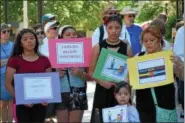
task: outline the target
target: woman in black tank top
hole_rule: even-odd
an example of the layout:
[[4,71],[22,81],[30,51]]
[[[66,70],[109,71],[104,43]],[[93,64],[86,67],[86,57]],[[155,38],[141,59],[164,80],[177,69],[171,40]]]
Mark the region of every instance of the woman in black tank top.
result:
[[[94,46],[93,51],[93,53],[91,63],[89,70],[90,75],[92,75],[95,69],[97,62],[98,58],[102,48],[105,48],[119,53],[127,56],[131,56],[132,55],[130,47],[125,43],[124,42],[119,40],[119,36],[121,31],[122,23],[121,18],[118,16],[115,15],[107,18],[106,17],[107,21],[105,23],[108,34],[108,39],[104,40],[100,43]],[[96,87],[94,98],[94,102],[93,107],[91,118],[91,123],[94,123],[103,122],[102,115],[102,109],[105,108],[115,106],[117,103],[114,97],[114,89],[115,83],[102,81],[103,80],[93,79],[97,82]],[[99,113],[99,114],[96,113],[100,112]]]
[[[156,122],[156,111],[150,88],[148,89],[136,90],[136,106],[138,110],[140,117],[140,121],[143,122],[148,123],[152,123]],[[162,49],[164,42],[160,33],[160,30],[156,27],[154,27],[150,26],[142,32],[141,39],[142,37],[142,42],[146,48],[146,52],[143,52],[139,53],[139,56],[143,56],[142,55],[154,53],[162,51]],[[173,82],[172,84],[170,84],[154,88],[158,104],[158,106],[162,108],[171,110],[175,109],[175,90]]]

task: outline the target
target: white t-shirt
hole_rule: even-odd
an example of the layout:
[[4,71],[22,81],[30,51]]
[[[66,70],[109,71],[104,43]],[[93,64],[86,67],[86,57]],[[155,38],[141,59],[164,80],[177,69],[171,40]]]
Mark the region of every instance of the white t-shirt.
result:
[[179,29],[176,34],[175,38],[174,47],[174,51],[175,55],[177,55],[182,59],[180,60],[184,61],[184,26],[183,26],[180,28]]
[[39,46],[39,50],[42,55],[49,57],[49,52],[48,39],[46,36],[43,40],[43,44]]
[[[125,25],[122,25],[122,28],[121,33],[119,39],[122,40],[127,39],[129,44],[131,45],[130,38],[130,36],[127,30]],[[100,31],[98,26],[93,33],[92,38],[92,46],[97,45],[95,44],[99,43]],[[109,38],[108,37],[108,36],[105,25],[104,26],[104,34],[103,39]]]

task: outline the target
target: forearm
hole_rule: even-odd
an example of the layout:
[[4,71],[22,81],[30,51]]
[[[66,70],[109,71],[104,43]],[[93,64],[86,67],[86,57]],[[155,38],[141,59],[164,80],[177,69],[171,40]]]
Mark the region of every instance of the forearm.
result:
[[15,92],[13,86],[8,84],[5,84],[6,89],[8,90],[12,97],[15,97]]
[[8,61],[8,59],[5,59],[1,60],[1,67],[6,65]]

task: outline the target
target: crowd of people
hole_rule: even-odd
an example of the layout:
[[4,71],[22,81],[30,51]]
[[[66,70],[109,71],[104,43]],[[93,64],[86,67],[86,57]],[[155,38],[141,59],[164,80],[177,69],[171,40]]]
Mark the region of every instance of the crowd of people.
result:
[[[79,38],[76,29],[71,25],[65,25],[61,26],[58,22],[56,16],[52,14],[45,14],[42,18],[42,24],[37,24],[31,27],[20,30],[16,36],[15,41],[10,41],[10,28],[8,24],[1,24],[1,90],[0,101],[1,115],[0,120],[3,122],[12,122],[13,118],[17,122],[54,122],[51,118],[56,117],[58,122],[82,122],[83,112],[88,109],[88,103],[86,91],[88,81],[92,81],[96,82],[93,107],[90,122],[93,123],[103,122],[102,113],[102,109],[119,105],[128,105],[128,118],[129,122],[156,122],[156,111],[155,106],[150,89],[136,90],[135,94],[136,100],[132,98],[133,93],[128,79],[117,84],[113,82],[100,80],[92,77],[95,70],[100,53],[103,48],[128,56],[128,58],[142,56],[167,50],[171,50],[175,53],[170,59],[173,63],[175,82],[171,84],[153,88],[159,107],[170,110],[174,110],[176,107],[176,97],[175,93],[177,88],[178,93],[178,101],[182,106],[181,117],[184,117],[184,22],[177,23],[177,32],[173,44],[166,40],[165,38],[167,15],[161,14],[152,20],[152,22],[143,28],[139,25],[134,23],[134,20],[138,13],[135,9],[129,6],[125,7],[120,11],[113,5],[108,5],[101,13],[103,24],[96,28],[92,35],[92,53],[90,66],[87,68],[78,67],[66,68],[52,68],[49,59],[49,41],[52,39],[60,39]],[[43,73],[46,72],[59,72],[61,87],[61,93],[62,103],[52,103],[48,104],[44,102],[40,104],[34,104],[16,105],[15,101],[14,78],[14,74],[23,73]],[[178,83],[176,89],[174,83]],[[133,76],[130,72],[128,76]]]

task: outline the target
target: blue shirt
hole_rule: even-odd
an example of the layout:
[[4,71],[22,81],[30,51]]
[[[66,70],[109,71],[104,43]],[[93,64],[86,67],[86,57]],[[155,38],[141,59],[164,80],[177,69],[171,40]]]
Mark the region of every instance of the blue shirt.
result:
[[134,24],[129,27],[127,27],[127,29],[130,35],[131,46],[133,55],[134,55],[140,52],[141,50],[140,37],[142,30],[143,29],[139,26]]
[[[10,41],[9,41],[5,44],[0,44],[1,50],[1,60],[6,59],[8,59],[10,56],[11,55],[14,43]],[[5,73],[6,69],[6,66],[7,65],[1,67],[1,74]]]
[[[70,70],[68,70],[69,74],[69,77],[70,81],[68,82],[68,79],[66,74],[64,75],[65,76],[60,78],[61,86],[61,93],[66,92],[70,92],[70,85],[71,87],[80,87],[78,88],[83,87],[85,87],[85,81],[83,80],[79,77],[75,76],[71,74]],[[84,68],[80,68],[81,71],[85,71],[85,69]],[[69,86],[69,82],[70,82],[70,84]]]

